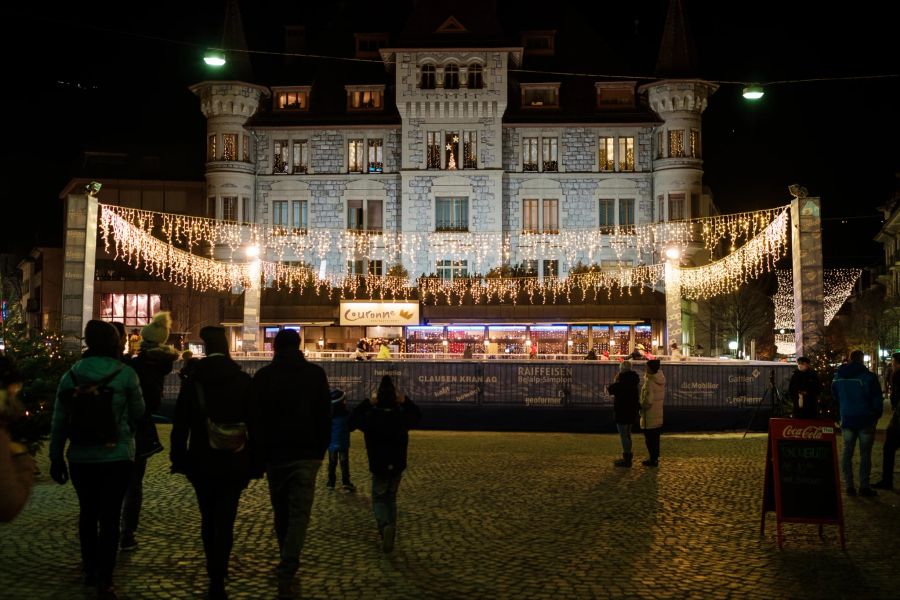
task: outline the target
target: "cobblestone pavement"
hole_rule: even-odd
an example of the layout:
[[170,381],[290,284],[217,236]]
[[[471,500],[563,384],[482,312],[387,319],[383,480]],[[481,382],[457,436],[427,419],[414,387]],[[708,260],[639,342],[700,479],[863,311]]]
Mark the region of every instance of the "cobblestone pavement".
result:
[[[847,552],[840,551],[836,527],[827,526],[821,540],[814,525],[785,524],[785,549],[777,550],[773,513],[763,538],[758,535],[765,455],[765,435],[664,435],[660,468],[615,469],[612,464],[620,445],[616,435],[599,435],[413,431],[409,468],[400,489],[397,547],[392,555],[383,555],[377,547],[362,437],[353,433],[350,465],[359,489],[355,494],[326,491],[322,468],[300,574],[303,598],[842,598],[897,598],[896,558],[900,553],[900,495],[886,491],[871,499],[845,497]],[[203,598],[206,583],[196,501],[184,477],[169,475],[166,457],[156,456],[148,468],[138,550],[120,555],[116,578],[121,595],[127,598]],[[76,527],[77,505],[72,485],[58,486],[44,477],[22,515],[12,524],[0,525],[0,598],[22,599],[90,597],[80,583]],[[242,496],[229,587],[231,598],[274,598],[276,549],[265,483],[257,480]],[[881,443],[877,443],[873,471],[879,473]],[[638,458],[645,454],[641,437],[635,439]],[[47,473],[46,456],[41,456],[41,468]]]

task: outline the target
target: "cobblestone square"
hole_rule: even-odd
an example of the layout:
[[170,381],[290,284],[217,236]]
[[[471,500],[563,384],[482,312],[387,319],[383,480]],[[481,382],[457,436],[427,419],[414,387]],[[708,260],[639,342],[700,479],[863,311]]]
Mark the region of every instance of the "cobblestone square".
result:
[[[875,498],[844,497],[848,551],[841,552],[836,527],[826,526],[821,540],[816,525],[785,525],[785,549],[777,550],[774,513],[770,513],[764,538],[758,534],[766,450],[764,434],[663,435],[660,468],[614,469],[620,440],[614,435],[413,431],[410,443],[410,465],[400,489],[397,547],[390,556],[378,550],[362,436],[353,433],[350,464],[357,493],[328,492],[322,467],[300,573],[302,598],[897,598],[897,557],[900,553],[900,495],[883,491]],[[121,598],[203,598],[206,582],[196,503],[192,488],[182,476],[169,475],[167,456],[158,455],[148,465],[138,550],[120,554],[116,577]],[[77,504],[72,485],[58,486],[43,475],[27,507],[15,522],[0,527],[0,597],[14,599],[93,597],[81,584],[76,524]],[[276,547],[265,481],[255,481],[243,495],[237,522],[229,585],[230,598],[275,598]],[[881,442],[873,453],[873,472],[878,480]],[[645,458],[642,436],[637,436],[636,458]],[[39,460],[44,474],[49,468],[45,452]],[[170,427],[163,426],[160,433],[167,439]]]

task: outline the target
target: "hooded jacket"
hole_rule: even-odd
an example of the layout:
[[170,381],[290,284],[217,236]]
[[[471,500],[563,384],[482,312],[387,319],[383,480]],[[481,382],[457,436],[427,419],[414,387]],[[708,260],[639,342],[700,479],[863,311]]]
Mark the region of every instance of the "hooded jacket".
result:
[[640,393],[641,411],[641,427],[645,429],[653,429],[662,427],[663,423],[663,408],[665,393],[665,385],[666,381],[663,373],[661,370],[654,374],[647,374]]
[[418,423],[421,417],[420,409],[407,397],[402,404],[398,402],[374,405],[368,399],[358,405],[351,416],[350,427],[364,432],[370,472],[382,476],[399,474],[407,467],[408,431]]
[[841,417],[841,427],[852,429],[865,429],[874,427],[881,416],[883,411],[883,397],[881,388],[876,376],[869,371],[863,364],[856,362],[850,362],[839,367],[832,383],[832,393],[839,402]]
[[258,370],[252,379],[262,428],[259,440],[259,446],[267,462],[276,462],[296,460],[322,460],[331,438],[331,404],[327,376],[322,368],[306,360],[300,352],[290,353],[277,353],[270,364]]
[[[117,446],[113,447],[69,444],[67,455],[69,461],[77,463],[94,463],[124,461],[133,461],[135,456],[134,425],[144,414],[145,407],[137,375],[132,368],[111,357],[91,356],[80,359],[70,370],[81,384],[97,382],[119,370],[118,374],[107,384],[114,390],[112,407],[117,420],[119,433]],[[70,433],[66,430],[67,410],[60,398],[63,391],[75,388],[75,383],[68,372],[60,379],[52,418],[50,446],[49,451],[51,460],[55,462],[63,459],[65,445]]]
[[[257,469],[258,457],[255,450],[258,445],[259,429],[252,407],[254,398],[251,378],[230,357],[223,355],[213,355],[200,360],[191,376],[183,381],[176,403],[171,434],[170,454],[173,472],[185,473],[189,478],[206,478],[224,480],[246,484]],[[212,449],[209,444],[207,429],[207,417],[217,423],[246,423],[248,431],[248,442],[242,451],[234,452]],[[197,386],[202,387],[204,410],[199,406]]]

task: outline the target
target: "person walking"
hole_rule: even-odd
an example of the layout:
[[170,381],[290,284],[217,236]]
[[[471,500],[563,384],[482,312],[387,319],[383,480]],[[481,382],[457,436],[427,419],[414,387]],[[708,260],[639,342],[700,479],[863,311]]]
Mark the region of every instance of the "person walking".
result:
[[631,432],[639,417],[640,408],[639,391],[640,378],[636,372],[632,370],[632,364],[630,360],[624,360],[620,365],[620,369],[615,378],[614,382],[608,386],[608,392],[614,396],[614,415],[617,429],[620,435],[623,453],[622,458],[614,462],[614,466],[631,468],[633,456]]
[[163,344],[168,340],[171,326],[171,319],[169,311],[163,311],[156,314],[148,324],[144,326],[141,332],[142,339],[138,354],[130,359],[128,363],[138,375],[145,405],[145,413],[138,423],[135,432],[135,460],[130,483],[123,502],[120,548],[124,551],[136,550],[138,544],[135,535],[138,526],[143,497],[143,481],[148,459],[163,450],[152,415],[158,412],[162,402],[165,377],[172,372],[175,360],[179,357],[179,353],[171,346]]
[[832,383],[832,392],[839,404],[841,419],[841,426],[844,444],[842,453],[841,466],[845,482],[845,490],[848,496],[856,496],[852,466],[854,451],[858,439],[860,447],[859,496],[875,497],[878,493],[870,486],[871,456],[874,441],[876,425],[883,411],[883,399],[881,387],[876,376],[869,371],[864,364],[864,353],[860,350],[854,350],[850,356],[850,362],[839,367]]
[[893,475],[896,451],[900,448],[900,353],[893,353],[892,358],[892,366],[890,382],[890,401],[892,409],[892,417],[886,429],[883,450],[882,476],[880,481],[871,486],[876,489],[893,490]]
[[663,409],[665,394],[665,377],[660,368],[660,359],[651,359],[646,362],[646,376],[640,394],[640,425],[644,432],[645,442],[649,455],[647,460],[642,461],[642,466],[657,467],[660,454],[660,438],[663,421]]
[[295,593],[295,579],[308,526],[314,497],[316,478],[331,437],[331,404],[327,376],[322,368],[307,361],[300,349],[300,336],[294,329],[283,329],[275,336],[273,362],[257,371],[253,379],[260,425],[260,449],[264,457],[280,555],[277,573],[279,598],[293,598]]
[[60,380],[53,412],[49,453],[51,461],[50,472],[52,479],[63,485],[71,478],[79,503],[79,537],[85,585],[96,585],[98,598],[113,599],[117,597],[113,583],[113,576],[119,541],[119,524],[123,499],[131,478],[135,456],[134,425],[143,415],[145,408],[139,381],[134,370],[121,362],[120,337],[115,328],[107,322],[92,319],[86,325],[83,338],[87,348],[82,357]]
[[364,432],[367,453],[372,482],[372,507],[381,540],[381,548],[386,554],[394,550],[397,516],[397,495],[403,472],[406,468],[409,437],[408,431],[422,419],[420,409],[407,397],[397,391],[391,376],[384,375],[376,392],[356,407],[351,417],[351,429],[359,429]]
[[348,492],[355,492],[355,487],[350,480],[349,461],[350,433],[349,424],[350,414],[346,404],[346,395],[340,390],[332,390],[331,395],[331,433],[330,444],[328,448],[328,471],[327,488],[332,491],[335,489],[337,464],[340,463],[343,489]]
[[183,381],[176,403],[170,444],[171,472],[185,475],[194,488],[201,516],[201,532],[209,581],[209,598],[215,600],[227,598],[225,585],[233,542],[233,529],[240,497],[251,478],[263,476],[254,458],[253,445],[259,433],[252,409],[254,402],[252,380],[230,356],[225,331],[222,327],[208,326],[200,330],[200,337],[204,341],[206,357],[198,362],[192,374]]
[[793,403],[792,418],[812,419],[818,417],[818,404],[821,385],[818,375],[810,366],[810,360],[804,356],[797,358],[797,367],[791,377],[789,385],[789,395]]

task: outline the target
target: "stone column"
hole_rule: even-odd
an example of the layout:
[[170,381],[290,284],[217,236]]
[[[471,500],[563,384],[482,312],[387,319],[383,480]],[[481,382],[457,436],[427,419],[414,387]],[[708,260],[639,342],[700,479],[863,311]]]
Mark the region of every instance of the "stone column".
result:
[[261,292],[261,264],[259,259],[254,259],[248,266],[248,275],[250,282],[250,286],[244,290],[244,300],[242,330],[242,351],[247,352],[254,352],[258,350],[257,340],[259,335]]
[[666,339],[663,347],[668,348],[673,341],[677,341],[681,347],[682,337],[682,310],[681,277],[679,259],[668,259],[665,264],[665,289],[666,311]]
[[98,217],[98,201],[96,195],[83,194],[69,194],[66,199],[66,214],[62,292],[61,329],[64,349],[79,352],[82,346],[81,340],[86,323],[93,318],[93,307]]
[[824,300],[822,242],[820,198],[805,197],[805,190],[801,190],[791,203],[792,256],[794,295],[795,344],[797,356],[808,354],[822,338],[824,327]]

